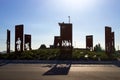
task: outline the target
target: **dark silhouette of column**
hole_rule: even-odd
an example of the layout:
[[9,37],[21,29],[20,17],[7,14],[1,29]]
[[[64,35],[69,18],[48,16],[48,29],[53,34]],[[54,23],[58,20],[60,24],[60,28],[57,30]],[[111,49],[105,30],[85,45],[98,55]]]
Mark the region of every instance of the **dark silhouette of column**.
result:
[[115,43],[114,32],[111,33],[112,43],[112,51],[110,52],[114,53],[115,51]]
[[23,39],[24,29],[24,25],[20,24],[22,25],[16,25],[15,28],[15,52],[22,52],[23,50]]
[[7,43],[6,41],[7,45],[7,53],[10,53],[10,30],[7,30]]
[[93,35],[89,35],[87,36],[86,37],[86,49],[90,49],[88,50],[93,51]]
[[55,36],[54,39],[54,48],[60,48],[61,44],[60,46],[61,39],[60,36]]
[[27,34],[25,34],[24,37],[25,41],[24,42],[24,49],[27,50],[31,50],[31,35]]
[[72,57],[72,47],[73,49],[72,42],[72,24],[70,23],[59,23],[60,29],[60,38],[61,38],[60,42],[61,40],[60,45],[60,52],[61,50],[60,58],[63,59],[71,59]]
[[108,53],[109,57],[113,52],[114,54],[115,49],[114,44],[115,46],[114,42],[115,44],[114,39],[114,32],[110,32],[112,31],[111,28],[112,27],[105,26],[105,50],[107,55]]

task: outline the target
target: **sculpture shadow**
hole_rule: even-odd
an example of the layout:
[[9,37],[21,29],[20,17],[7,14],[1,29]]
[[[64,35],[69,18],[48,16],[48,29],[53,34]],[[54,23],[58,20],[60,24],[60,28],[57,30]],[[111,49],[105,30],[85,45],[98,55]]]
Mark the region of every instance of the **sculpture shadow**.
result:
[[3,66],[7,65],[8,64],[10,63],[0,63],[0,67]]
[[72,64],[57,64],[55,65],[49,70],[43,74],[44,76],[47,75],[67,75],[69,72],[71,65]]
[[118,67],[120,67],[120,61],[114,61],[116,62],[112,63]]
[[9,62],[9,61],[4,62],[6,61],[3,60],[0,60],[0,67],[4,66],[10,63]]

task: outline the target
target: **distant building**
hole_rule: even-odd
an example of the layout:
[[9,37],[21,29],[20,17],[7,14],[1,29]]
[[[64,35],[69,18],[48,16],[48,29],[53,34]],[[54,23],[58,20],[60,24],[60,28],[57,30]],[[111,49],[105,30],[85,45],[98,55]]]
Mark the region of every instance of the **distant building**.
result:
[[113,52],[114,54],[115,48],[115,43],[114,36],[114,32],[110,32],[112,31],[111,27],[107,26],[105,26],[105,48],[106,54],[111,55]]
[[54,49],[54,45],[49,45],[49,48]]
[[86,49],[90,49],[88,50],[93,51],[93,35],[87,35],[86,38]]

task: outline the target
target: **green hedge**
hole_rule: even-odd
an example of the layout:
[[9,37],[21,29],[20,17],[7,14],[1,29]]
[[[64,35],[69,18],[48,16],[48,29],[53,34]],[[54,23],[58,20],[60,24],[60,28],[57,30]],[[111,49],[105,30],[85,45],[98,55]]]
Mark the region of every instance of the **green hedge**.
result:
[[[58,49],[39,49],[37,50],[25,51],[21,53],[15,53],[15,52],[8,54],[0,54],[0,59],[4,59],[15,60],[13,59],[18,60],[27,60],[25,59],[30,60],[54,60],[58,59],[60,52],[60,50]],[[119,54],[115,54],[111,56],[113,57],[108,57],[103,50],[103,52],[97,52],[91,51],[93,52],[85,50],[73,49],[72,56],[72,60],[117,60],[115,59],[119,57],[120,59],[120,55]],[[87,56],[87,57],[84,56],[88,55]]]

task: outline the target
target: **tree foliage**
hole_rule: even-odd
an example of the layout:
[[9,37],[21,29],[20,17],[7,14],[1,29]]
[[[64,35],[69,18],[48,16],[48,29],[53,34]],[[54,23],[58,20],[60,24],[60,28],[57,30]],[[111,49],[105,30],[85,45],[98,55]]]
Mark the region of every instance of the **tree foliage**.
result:
[[[25,51],[21,53],[17,53],[13,52],[9,54],[0,54],[0,59],[16,60],[57,60],[59,58],[60,50],[58,49],[37,49],[39,50],[35,50]],[[72,60],[99,60],[97,59],[104,60],[114,60],[119,56],[117,55],[113,55],[113,57],[111,58],[108,57],[104,51],[98,52],[85,50],[75,49],[73,49],[72,56]]]
[[46,45],[44,44],[42,44],[39,49],[46,49]]
[[101,52],[102,50],[101,45],[100,44],[96,44],[94,48],[94,51],[97,52]]

